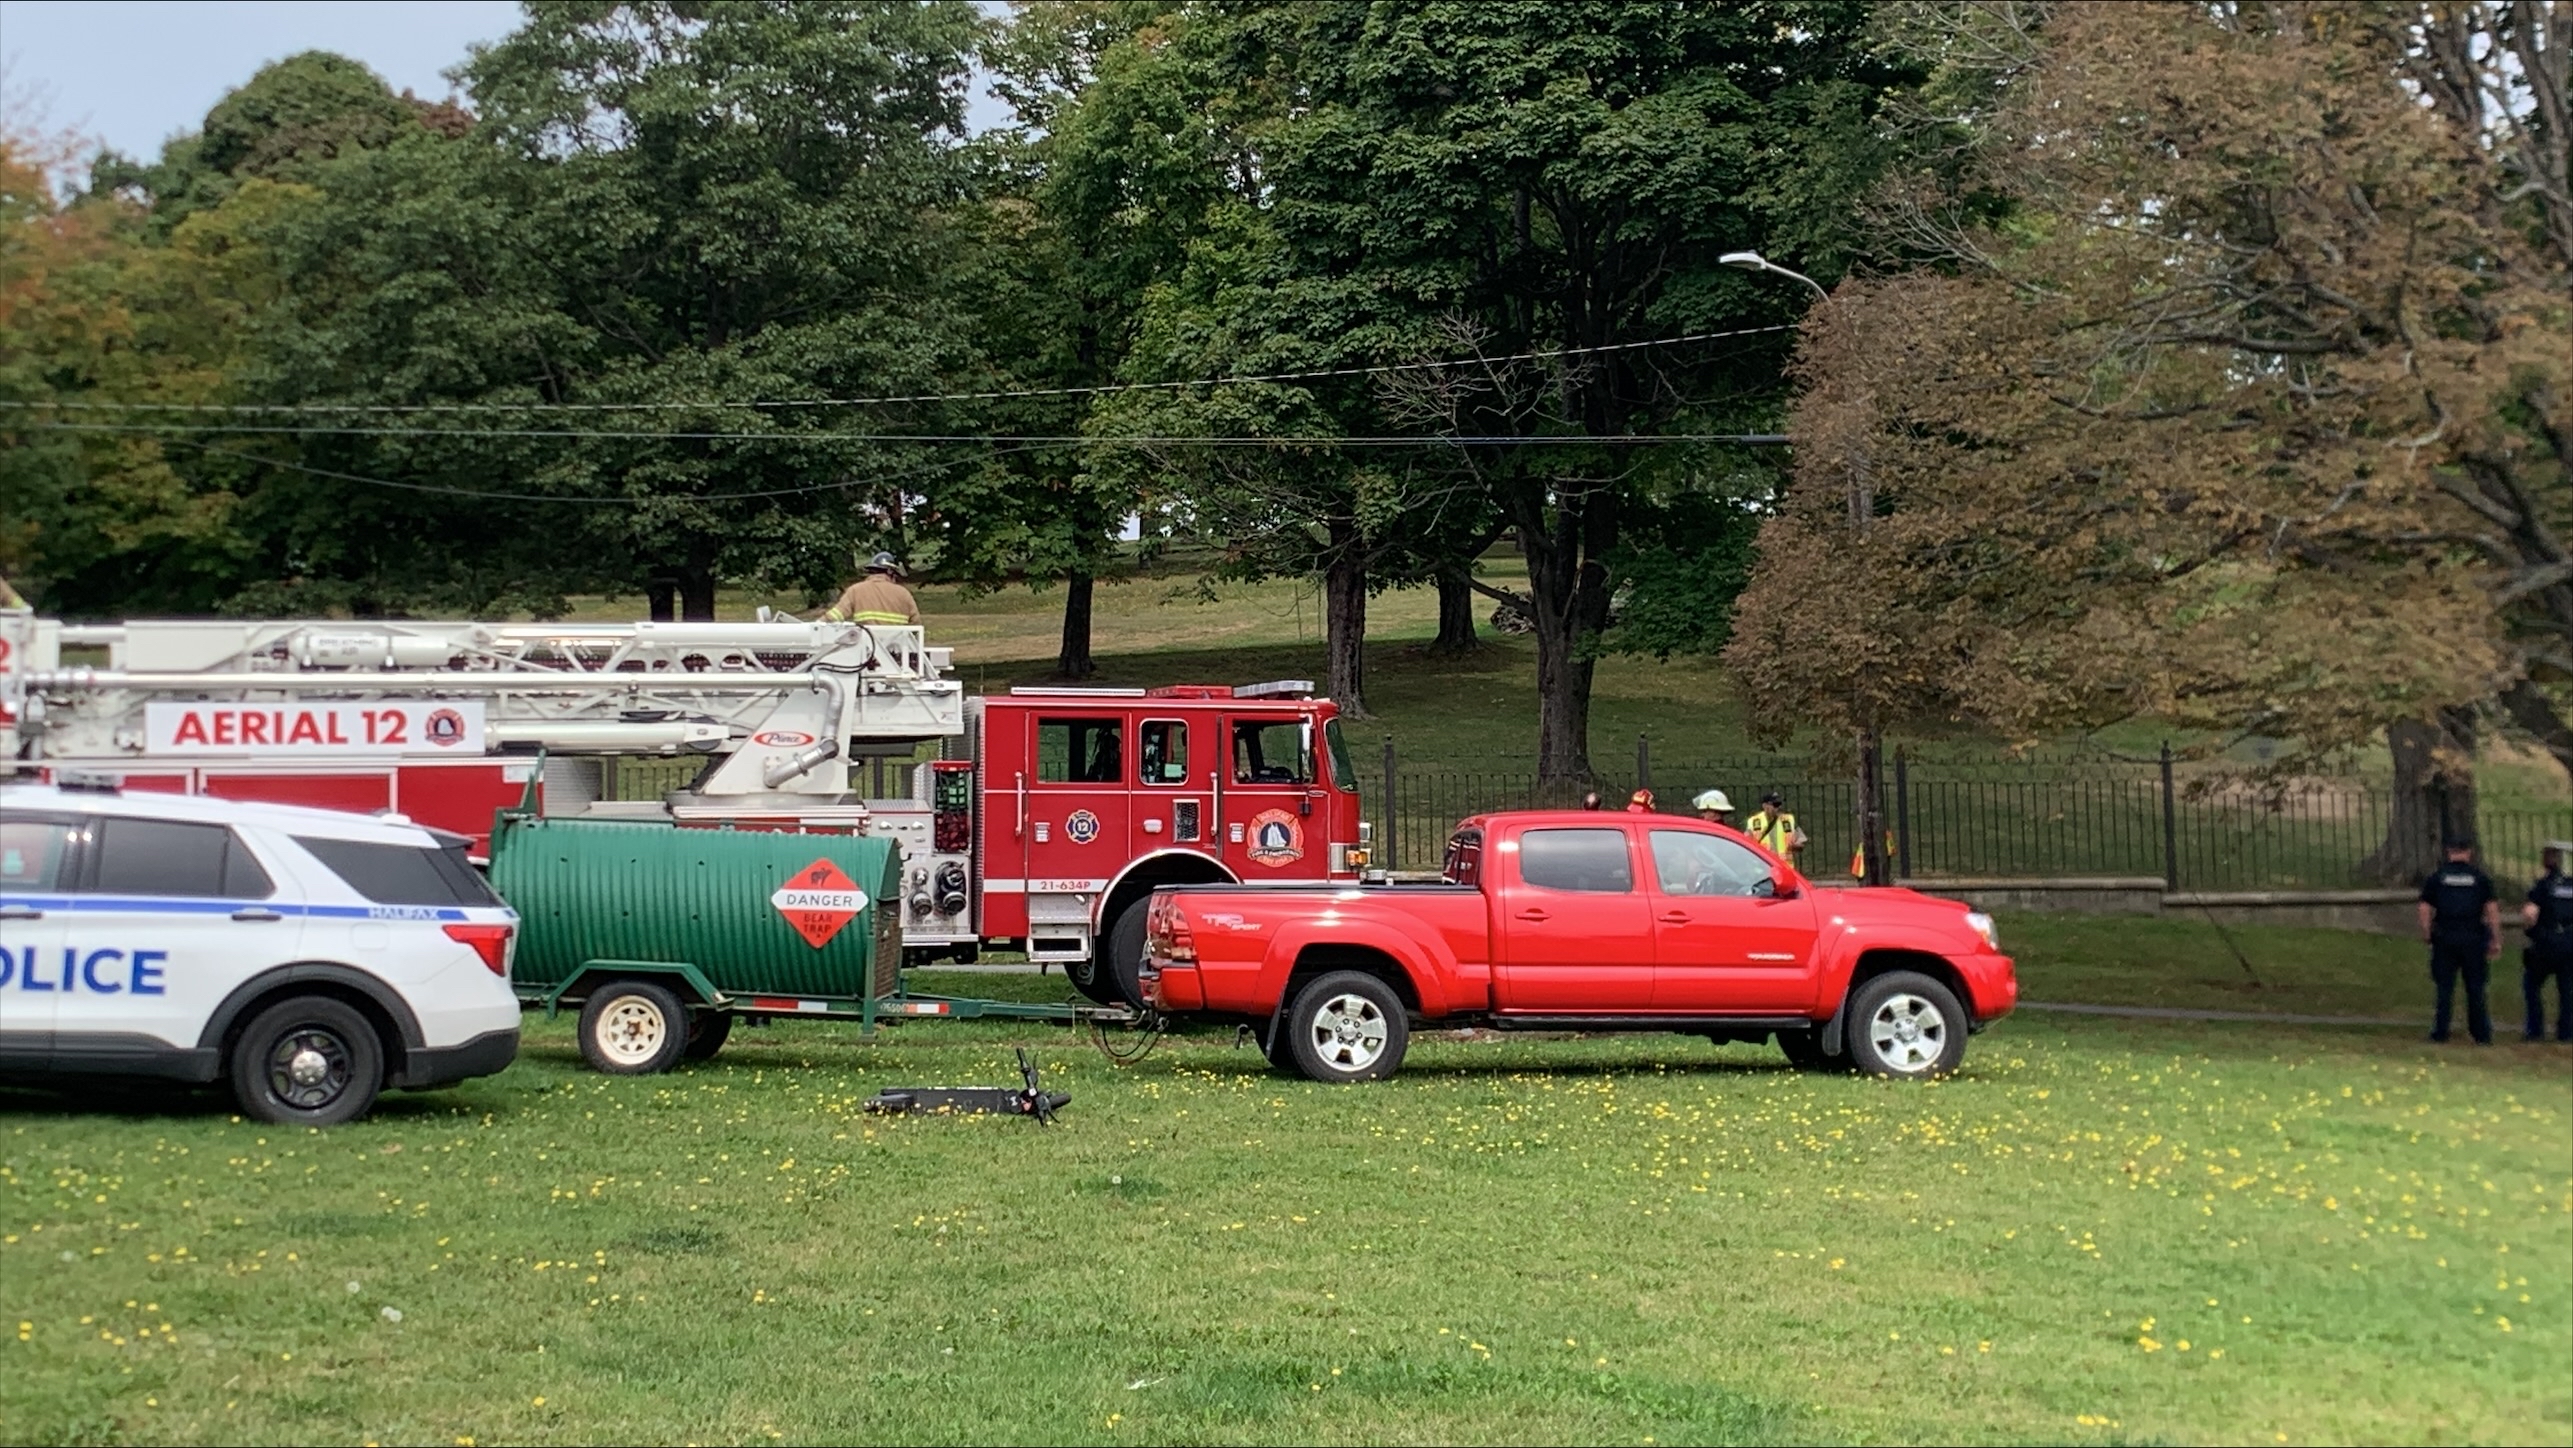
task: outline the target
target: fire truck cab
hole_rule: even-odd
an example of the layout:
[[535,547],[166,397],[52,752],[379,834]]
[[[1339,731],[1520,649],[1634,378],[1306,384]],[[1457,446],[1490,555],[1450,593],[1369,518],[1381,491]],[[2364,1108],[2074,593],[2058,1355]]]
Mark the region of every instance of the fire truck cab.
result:
[[966,702],[981,802],[974,875],[980,881],[979,934],[1023,942],[1031,960],[1064,962],[1077,987],[1100,1000],[1133,999],[1143,946],[1145,908],[1154,887],[1176,884],[1356,878],[1367,863],[1370,829],[1362,820],[1356,778],[1333,705],[1309,698],[1303,680],[1243,688],[1192,685],[1155,689],[1027,689]]
[[[395,620],[158,620],[83,627],[0,608],[0,773],[113,772],[126,788],[392,814],[486,842],[496,810],[534,799],[542,813],[663,821],[673,826],[862,833],[896,839],[904,860],[899,918],[909,960],[971,959],[987,944],[1061,966],[1085,995],[1137,1004],[1145,903],[1157,885],[1355,879],[1366,866],[1370,836],[1334,708],[1304,681],[1153,689],[1037,689],[969,699],[920,628],[819,623],[772,615],[737,623],[513,624]],[[697,766],[686,787],[646,800],[618,799],[612,760],[687,759]],[[872,761],[908,771],[908,788],[863,793]]]

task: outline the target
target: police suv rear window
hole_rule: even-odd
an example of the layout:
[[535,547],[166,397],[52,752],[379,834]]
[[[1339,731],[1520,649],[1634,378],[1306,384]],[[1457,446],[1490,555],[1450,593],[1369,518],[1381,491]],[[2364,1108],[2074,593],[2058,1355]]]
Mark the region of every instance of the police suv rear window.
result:
[[223,825],[111,816],[97,821],[96,863],[90,871],[89,891],[107,895],[235,899],[264,899],[274,893],[274,884],[247,848]]
[[490,907],[501,903],[457,849],[297,836],[296,842],[366,899],[377,904]]
[[70,821],[30,817],[0,818],[0,888],[39,891],[54,889],[58,884],[61,863],[75,826]]

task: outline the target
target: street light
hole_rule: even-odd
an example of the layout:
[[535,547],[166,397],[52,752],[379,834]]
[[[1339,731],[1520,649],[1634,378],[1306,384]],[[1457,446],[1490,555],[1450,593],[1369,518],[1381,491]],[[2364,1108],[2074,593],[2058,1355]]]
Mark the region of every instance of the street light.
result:
[[[1858,823],[1864,882],[1870,885],[1888,884],[1886,862],[1882,851],[1881,740],[1873,724],[1862,726],[1858,734],[1859,772],[1857,781]],[[1754,272],[1770,272],[1802,282],[1826,305],[1833,300],[1829,293],[1810,277],[1770,261],[1754,250],[1728,252],[1718,257],[1721,265]],[[1865,478],[1864,460],[1853,463],[1850,481],[1849,516],[1854,531],[1864,536],[1872,519],[1873,499]]]
[[1768,260],[1755,251],[1737,251],[1724,254],[1719,258],[1720,264],[1744,270],[1772,272],[1799,281],[1813,290],[1818,297],[1826,301],[1830,300],[1828,292],[1811,278],[1799,272],[1778,265]]

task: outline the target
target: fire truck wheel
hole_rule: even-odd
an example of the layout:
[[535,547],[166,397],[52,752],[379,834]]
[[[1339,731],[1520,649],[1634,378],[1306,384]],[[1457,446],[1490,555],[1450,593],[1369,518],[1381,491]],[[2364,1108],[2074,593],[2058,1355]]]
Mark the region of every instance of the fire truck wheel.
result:
[[1285,1047],[1298,1070],[1312,1080],[1333,1083],[1371,1081],[1390,1077],[1398,1068],[1407,1049],[1408,1025],[1403,1005],[1386,981],[1358,971],[1339,971],[1318,978],[1300,992],[1282,1024],[1287,1037]]
[[384,1050],[373,1026],[352,1006],[324,996],[304,996],[285,1000],[260,1012],[238,1038],[229,1066],[232,1089],[244,1113],[266,1123],[315,1127],[336,1125],[363,1115],[379,1094]]
[[728,1011],[700,1010],[688,1012],[687,1040],[682,1052],[682,1059],[689,1062],[700,1062],[713,1058],[727,1041],[735,1020],[734,1014]]
[[1066,962],[1066,974],[1075,988],[1086,998],[1101,1004],[1115,1004],[1122,1003],[1114,985],[1112,973],[1104,968],[1103,952],[1095,946],[1089,958]]
[[1146,948],[1146,925],[1149,901],[1148,897],[1131,903],[1117,918],[1108,935],[1105,961],[1098,962],[1104,990],[1099,997],[1106,1004],[1122,1003],[1137,1009],[1144,1007],[1139,979]]
[[1777,1034],[1777,1042],[1792,1066],[1797,1070],[1811,1072],[1843,1071],[1849,1069],[1850,1062],[1845,1051],[1838,1055],[1826,1054],[1821,1045],[1822,1033],[1820,1029],[1799,1031],[1782,1031]]
[[593,989],[582,1009],[577,1031],[582,1056],[592,1068],[603,1073],[629,1075],[650,1074],[668,1070],[680,1060],[688,1042],[687,1018],[675,994],[661,985],[642,980],[618,980]]

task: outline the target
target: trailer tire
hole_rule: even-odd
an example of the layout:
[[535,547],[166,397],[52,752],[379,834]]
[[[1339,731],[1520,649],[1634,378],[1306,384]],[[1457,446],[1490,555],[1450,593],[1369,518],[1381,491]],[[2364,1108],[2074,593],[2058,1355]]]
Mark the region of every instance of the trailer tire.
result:
[[1382,1080],[1398,1070],[1408,1045],[1408,1025],[1402,1000],[1382,978],[1356,971],[1339,971],[1321,976],[1299,992],[1283,1023],[1285,1051],[1300,1073],[1327,1084]]
[[687,1039],[681,1053],[681,1059],[688,1062],[700,1062],[713,1058],[728,1040],[736,1019],[732,1011],[696,1010],[687,1013]]
[[591,991],[580,1014],[577,1033],[582,1057],[593,1069],[608,1074],[629,1075],[651,1074],[668,1070],[680,1061],[689,1041],[688,1018],[676,994],[660,984],[642,980],[626,979],[604,983]]
[[373,1024],[346,1001],[308,994],[283,1000],[262,1010],[238,1036],[228,1066],[231,1087],[244,1114],[266,1123],[312,1127],[335,1126],[363,1115],[378,1096],[383,1078],[384,1046]]
[[1106,993],[1099,998],[1106,1004],[1124,1004],[1138,1011],[1144,1007],[1140,978],[1146,944],[1149,895],[1128,905],[1119,915],[1108,932],[1104,960],[1096,963]]

